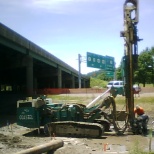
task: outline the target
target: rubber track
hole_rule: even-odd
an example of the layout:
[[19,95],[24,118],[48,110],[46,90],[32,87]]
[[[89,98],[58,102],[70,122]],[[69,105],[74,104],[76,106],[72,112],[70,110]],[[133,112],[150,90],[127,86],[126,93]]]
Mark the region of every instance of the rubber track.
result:
[[[95,123],[81,122],[67,121],[64,121],[60,122],[53,122],[49,123],[46,125],[48,129],[48,133],[51,137],[54,133],[57,136],[64,136],[81,137],[97,138],[101,137],[104,132],[104,129],[102,125]],[[63,131],[58,132],[58,129],[60,129]],[[82,133],[85,132],[87,133]],[[95,132],[97,133],[94,133]]]

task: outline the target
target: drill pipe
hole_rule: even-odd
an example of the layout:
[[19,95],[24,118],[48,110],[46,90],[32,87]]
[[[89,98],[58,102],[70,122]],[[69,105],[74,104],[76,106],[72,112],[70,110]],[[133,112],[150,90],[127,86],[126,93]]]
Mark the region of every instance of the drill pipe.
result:
[[41,145],[30,148],[17,153],[15,154],[41,154],[41,153],[49,151],[55,149],[62,147],[64,143],[62,142],[64,141],[58,140],[53,140],[49,142]]

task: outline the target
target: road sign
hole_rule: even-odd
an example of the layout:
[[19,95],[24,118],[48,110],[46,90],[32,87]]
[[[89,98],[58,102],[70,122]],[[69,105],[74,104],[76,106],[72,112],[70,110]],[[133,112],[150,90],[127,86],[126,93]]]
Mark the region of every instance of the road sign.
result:
[[105,67],[106,64],[105,61],[105,56],[103,56],[92,53],[87,52],[87,67],[91,67],[96,68],[105,69],[106,65]]
[[110,71],[114,70],[114,63],[115,65],[114,61],[114,57],[106,56],[106,70]]
[[109,77],[114,78],[114,71],[106,71],[105,73],[106,77]]
[[114,57],[106,56],[104,56],[88,52],[87,53],[87,67],[100,68],[98,69],[113,71],[114,69]]

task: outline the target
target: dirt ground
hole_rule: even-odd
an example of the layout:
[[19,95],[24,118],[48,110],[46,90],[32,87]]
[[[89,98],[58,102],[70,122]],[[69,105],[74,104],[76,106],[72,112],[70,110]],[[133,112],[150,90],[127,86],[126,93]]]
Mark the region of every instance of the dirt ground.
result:
[[[104,150],[106,149],[106,153],[109,152],[114,152],[121,153],[125,152],[128,153],[136,146],[140,148],[144,151],[149,151],[149,145],[154,153],[154,130],[153,133],[152,142],[153,143],[149,144],[150,140],[150,136],[149,135],[145,136],[139,135],[133,135],[131,132],[127,131],[122,135],[121,136],[117,136],[114,132],[115,131],[104,133],[102,137],[98,139],[91,138],[87,138],[57,137],[58,136],[52,137],[46,137],[42,134],[38,135],[28,128],[20,126],[17,125],[15,119],[14,121],[14,117],[0,117],[1,124],[0,125],[0,154],[16,154],[16,153],[29,148],[47,143],[51,141],[52,140],[62,140],[64,143],[63,147],[59,148],[55,151],[50,152],[50,153],[59,154],[79,154],[83,153],[90,154],[100,154],[104,153],[105,154]],[[153,108],[150,112],[146,112],[150,117],[148,128],[152,128],[152,121],[154,121],[154,114],[153,109],[154,111],[154,104],[149,108]],[[154,96],[154,91],[150,92],[151,93],[145,92],[147,93],[142,93],[139,98],[150,96]],[[9,126],[8,123],[12,123]],[[29,133],[29,132],[33,132],[34,133]]]

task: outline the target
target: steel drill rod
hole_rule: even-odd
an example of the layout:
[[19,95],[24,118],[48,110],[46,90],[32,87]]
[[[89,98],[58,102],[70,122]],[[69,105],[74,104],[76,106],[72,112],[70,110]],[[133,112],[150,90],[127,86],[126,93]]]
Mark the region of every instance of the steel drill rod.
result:
[[15,154],[41,154],[41,153],[49,151],[55,149],[62,147],[64,143],[63,142],[62,140],[53,140],[49,142],[41,145],[30,148],[17,153]]

